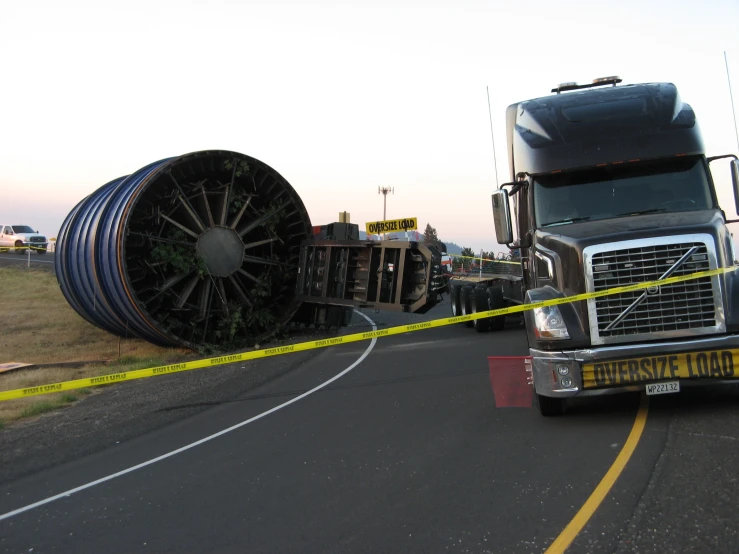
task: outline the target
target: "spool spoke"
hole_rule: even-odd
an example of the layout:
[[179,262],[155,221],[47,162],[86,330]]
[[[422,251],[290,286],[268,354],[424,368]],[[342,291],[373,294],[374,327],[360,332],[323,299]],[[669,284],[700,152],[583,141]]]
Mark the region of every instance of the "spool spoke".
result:
[[201,231],[201,232],[205,231],[205,227],[202,221],[195,211],[193,207],[188,200],[179,184],[171,173],[172,172],[167,173],[175,186],[178,192],[177,198],[182,204],[188,212],[195,223]]
[[195,243],[183,241],[181,241],[174,239],[170,239],[162,237],[138,232],[130,231],[128,234],[146,238],[154,241],[185,246],[190,247],[195,247]]
[[187,200],[181,195],[179,195],[178,198],[181,203],[192,219],[199,228],[201,232],[205,232],[205,226],[200,218],[195,212],[193,208]]
[[266,244],[279,240],[277,237],[272,237],[270,238],[261,240],[250,243],[244,245],[245,250]]
[[279,206],[265,213],[260,217],[250,223],[245,227],[238,232],[239,236],[243,237],[251,231],[266,222],[270,218],[281,210],[283,206]]
[[223,311],[226,317],[230,316],[229,315],[229,310],[228,305],[225,299],[226,295],[223,280],[222,278],[217,278],[215,283],[216,287],[215,287],[220,299],[222,306]]
[[233,275],[228,276],[229,281],[239,297],[243,303],[248,305],[251,308],[253,305],[246,293]]
[[204,204],[210,228],[215,225],[215,223],[211,209],[207,194],[205,188],[201,182],[200,186],[202,197]]
[[164,219],[184,232],[197,239],[199,235],[188,228],[169,217],[163,214],[160,214],[160,217]]
[[249,206],[252,198],[254,195],[250,194],[247,198],[244,204],[236,216],[230,227],[235,230],[242,217],[244,213]]
[[265,265],[275,266],[282,265],[277,262],[256,256],[244,255],[243,260],[244,262],[261,264]]
[[187,284],[179,296],[177,301],[175,304],[176,307],[181,309],[185,304],[191,295],[200,280],[200,276],[195,275]]
[[174,275],[165,281],[158,289],[155,295],[150,298],[144,302],[145,305],[148,304],[157,298],[177,284],[191,274],[192,270],[191,271]]
[[227,225],[227,217],[228,213],[230,189],[230,185],[226,185],[223,201],[220,219],[220,225],[225,226]]
[[258,279],[248,272],[240,268],[236,271],[256,283],[260,283]]
[[205,319],[209,312],[209,302],[211,294],[211,280],[205,280],[203,286],[200,291],[200,301],[199,314],[201,319]]

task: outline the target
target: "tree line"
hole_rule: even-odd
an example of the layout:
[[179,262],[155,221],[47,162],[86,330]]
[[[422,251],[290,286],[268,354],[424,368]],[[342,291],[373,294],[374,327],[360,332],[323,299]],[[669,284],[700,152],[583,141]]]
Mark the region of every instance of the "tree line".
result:
[[[481,257],[487,259],[496,259],[500,257],[499,253],[492,251],[483,251],[481,256],[480,252],[475,252],[469,247],[462,247],[461,256],[473,257],[477,258]],[[440,241],[436,228],[427,223],[423,235],[423,241],[427,243]]]

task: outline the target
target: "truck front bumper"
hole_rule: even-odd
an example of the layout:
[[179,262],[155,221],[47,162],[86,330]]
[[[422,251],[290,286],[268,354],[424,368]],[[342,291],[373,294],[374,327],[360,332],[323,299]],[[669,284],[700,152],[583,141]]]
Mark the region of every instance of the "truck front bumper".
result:
[[[679,340],[666,342],[611,346],[577,350],[549,351],[531,349],[533,382],[536,392],[542,396],[566,398],[576,396],[594,396],[644,390],[646,384],[655,380],[641,382],[637,384],[606,386],[598,388],[583,388],[583,365],[632,358],[639,358],[702,351],[739,349],[739,335],[718,335],[706,337],[705,335],[700,338]],[[720,383],[739,383],[739,367],[736,379],[709,378],[689,379],[679,379],[682,386],[710,385]],[[559,370],[567,366],[567,375],[562,375]],[[664,378],[660,380],[676,380]]]
[[28,248],[34,250],[47,250],[48,248],[48,242],[31,242],[23,241],[23,246],[24,248]]

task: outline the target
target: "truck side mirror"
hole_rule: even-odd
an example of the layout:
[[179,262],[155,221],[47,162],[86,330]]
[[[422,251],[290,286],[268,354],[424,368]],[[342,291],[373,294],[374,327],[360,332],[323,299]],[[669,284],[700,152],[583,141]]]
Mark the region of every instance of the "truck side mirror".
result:
[[738,215],[739,213],[739,160],[733,159],[730,163],[730,168],[735,202]]
[[508,191],[504,189],[496,190],[492,195],[492,201],[495,231],[498,244],[509,244],[513,242],[513,236],[510,212]]

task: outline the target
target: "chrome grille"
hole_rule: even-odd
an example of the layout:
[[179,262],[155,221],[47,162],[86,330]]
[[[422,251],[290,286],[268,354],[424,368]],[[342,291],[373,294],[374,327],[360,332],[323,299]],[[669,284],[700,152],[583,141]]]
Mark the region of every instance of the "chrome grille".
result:
[[[612,325],[620,315],[644,294],[642,290],[589,300],[590,329],[594,344],[630,340],[639,340],[639,335],[677,336],[696,333],[715,332],[723,325],[723,318],[717,315],[714,285],[715,278],[707,277],[699,279],[661,286],[658,290],[648,290],[646,298],[621,321]],[[668,244],[655,244],[651,241],[629,241],[633,247],[595,252],[588,256],[587,270],[592,277],[589,284],[588,290],[599,291],[619,286],[658,280],[666,273],[685,255],[695,247],[693,254],[669,276],[678,276],[715,268],[715,253],[707,247],[708,241],[690,241]]]

